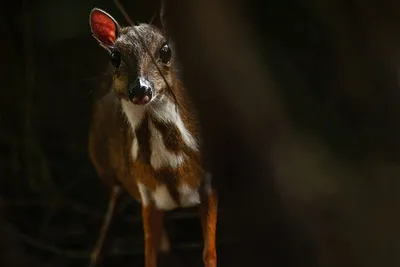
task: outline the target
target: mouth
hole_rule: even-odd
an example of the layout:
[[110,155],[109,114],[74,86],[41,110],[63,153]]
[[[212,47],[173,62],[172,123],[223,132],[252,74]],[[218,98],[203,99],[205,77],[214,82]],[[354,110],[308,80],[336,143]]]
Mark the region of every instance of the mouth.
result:
[[131,100],[133,104],[138,105],[146,105],[148,104],[154,99],[152,91],[147,91],[143,96],[139,97],[137,97]]
[[145,105],[151,102],[152,99],[150,98],[152,97],[147,95],[141,98],[136,98],[132,100],[133,103],[137,105]]

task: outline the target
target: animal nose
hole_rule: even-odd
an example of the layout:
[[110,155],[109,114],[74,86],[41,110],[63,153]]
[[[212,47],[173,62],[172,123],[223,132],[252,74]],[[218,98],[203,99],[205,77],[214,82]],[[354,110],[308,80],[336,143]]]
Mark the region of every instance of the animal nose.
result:
[[136,104],[145,104],[149,102],[151,100],[153,88],[152,87],[152,83],[147,80],[142,78],[137,78],[139,79],[136,79],[134,83],[133,83],[129,86],[128,93],[130,100]]

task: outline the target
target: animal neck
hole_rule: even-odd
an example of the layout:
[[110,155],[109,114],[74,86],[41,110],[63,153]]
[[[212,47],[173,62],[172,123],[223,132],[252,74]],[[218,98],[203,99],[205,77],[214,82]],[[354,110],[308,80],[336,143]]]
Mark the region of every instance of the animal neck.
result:
[[178,124],[178,121],[183,119],[181,119],[182,111],[178,110],[173,100],[166,97],[162,97],[162,98],[155,100],[148,105],[136,105],[131,102],[126,100],[122,100],[122,107],[125,114],[132,129],[132,130],[136,130],[140,125],[145,118],[149,118],[153,121],[156,121],[163,124]]
[[191,117],[182,104],[178,108],[172,98],[166,96],[151,102],[149,105],[143,106],[136,105],[126,100],[122,100],[122,104],[123,110],[136,137],[134,141],[133,154],[134,159],[139,158],[146,163],[150,163],[154,169],[166,167],[170,167],[174,168],[179,166],[187,156],[187,151],[198,152],[198,142]]

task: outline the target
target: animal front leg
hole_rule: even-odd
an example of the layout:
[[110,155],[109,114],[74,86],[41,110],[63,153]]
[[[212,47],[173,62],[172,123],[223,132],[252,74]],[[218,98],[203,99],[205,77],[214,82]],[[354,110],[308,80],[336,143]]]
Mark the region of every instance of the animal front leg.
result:
[[218,204],[218,200],[217,193],[213,190],[210,187],[206,192],[200,205],[200,214],[203,232],[204,243],[203,258],[204,263],[205,267],[217,267],[216,239],[216,228],[217,222]]
[[161,239],[163,235],[164,228],[163,223],[164,212],[157,209],[152,203],[148,205],[142,205],[142,215],[144,232],[145,250],[145,267],[157,267],[157,256],[160,246]]
[[112,188],[109,201],[108,208],[106,212],[99,236],[95,246],[92,251],[91,255],[90,264],[89,266],[92,267],[96,266],[99,262],[101,253],[103,249],[105,239],[110,227],[110,224],[112,220],[115,210],[115,208],[119,199],[121,195],[122,190],[120,186],[116,185],[115,184]]

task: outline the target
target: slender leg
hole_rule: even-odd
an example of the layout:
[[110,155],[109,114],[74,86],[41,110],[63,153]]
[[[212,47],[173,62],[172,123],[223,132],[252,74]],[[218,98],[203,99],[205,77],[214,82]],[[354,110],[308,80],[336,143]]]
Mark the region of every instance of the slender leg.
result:
[[169,238],[165,230],[165,228],[163,228],[163,232],[160,243],[158,257],[157,261],[160,266],[173,266],[175,265],[171,265],[171,261],[170,248]]
[[159,247],[159,251],[165,254],[169,253],[170,251],[170,247],[169,238],[167,233],[164,227],[163,225],[163,227],[162,234]]
[[96,266],[99,262],[101,253],[104,245],[104,241],[109,229],[110,224],[114,214],[115,208],[121,194],[121,187],[116,185],[112,187],[110,198],[107,211],[105,215],[104,219],[98,239],[95,246],[92,251],[91,256],[90,265],[88,266],[92,267]]
[[146,206],[144,204],[142,207],[142,213],[144,233],[145,243],[145,267],[157,267],[157,256],[160,246],[160,244],[164,229],[163,224],[163,220],[164,212],[157,209],[154,205],[151,204]]
[[216,239],[216,228],[217,222],[218,204],[218,200],[216,192],[212,190],[208,190],[203,198],[204,198],[200,206],[200,214],[203,232],[204,244],[203,259],[205,267],[217,267]]

